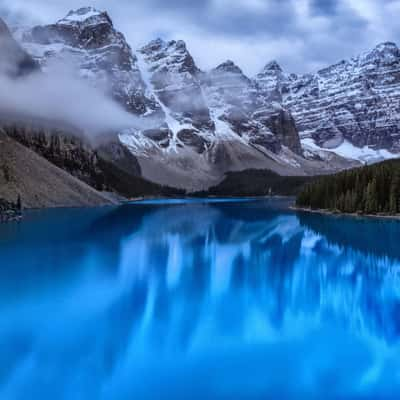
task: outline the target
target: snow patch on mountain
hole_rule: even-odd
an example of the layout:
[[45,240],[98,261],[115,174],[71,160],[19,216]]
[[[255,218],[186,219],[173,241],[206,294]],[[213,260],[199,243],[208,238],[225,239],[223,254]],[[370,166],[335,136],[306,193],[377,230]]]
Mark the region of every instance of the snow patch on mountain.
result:
[[192,128],[192,126],[188,124],[183,124],[174,117],[170,110],[160,99],[157,94],[157,90],[154,86],[151,80],[152,76],[145,61],[142,53],[138,52],[137,57],[138,65],[142,75],[142,77],[146,86],[147,93],[151,93],[155,98],[160,105],[163,112],[165,116],[165,121],[167,124],[173,135],[170,148],[177,152],[177,144],[178,140],[177,135],[180,130],[186,128]]
[[105,14],[92,7],[84,7],[86,8],[82,8],[75,11],[70,11],[65,18],[62,19],[57,22],[61,24],[66,23],[81,23],[93,18],[93,17],[97,17],[94,21],[95,23],[99,23],[100,19],[104,19]]
[[331,152],[339,155],[347,159],[353,159],[359,161],[364,164],[371,164],[390,159],[398,158],[400,155],[389,151],[384,149],[378,150],[373,149],[367,146],[360,148],[355,146],[347,140],[343,141],[340,145],[332,149],[322,148],[315,144],[314,140],[310,138],[302,139],[302,143],[305,149],[311,151],[318,151]]

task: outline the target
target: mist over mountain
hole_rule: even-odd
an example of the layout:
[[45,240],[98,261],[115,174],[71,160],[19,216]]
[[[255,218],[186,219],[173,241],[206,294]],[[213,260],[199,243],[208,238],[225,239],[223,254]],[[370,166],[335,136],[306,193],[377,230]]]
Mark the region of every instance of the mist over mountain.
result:
[[0,50],[2,57],[0,64],[0,113],[16,119],[25,118],[52,120],[56,123],[63,123],[76,127],[91,140],[98,136],[117,132],[127,127],[135,126],[143,129],[147,124],[125,110],[119,103],[108,96],[106,85],[91,85],[88,81],[78,74],[73,60],[66,57],[61,60],[53,59],[44,68],[30,56],[12,36],[6,24],[0,20]]

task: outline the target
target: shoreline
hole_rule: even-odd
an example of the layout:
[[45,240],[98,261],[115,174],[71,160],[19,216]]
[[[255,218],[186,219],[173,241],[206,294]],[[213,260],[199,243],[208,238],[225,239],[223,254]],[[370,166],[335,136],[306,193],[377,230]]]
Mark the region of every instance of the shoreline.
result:
[[260,199],[258,200],[267,199],[290,199],[295,197],[293,196],[283,196],[278,195],[276,196],[192,196],[188,195],[186,196],[144,196],[136,197],[129,199],[122,199],[109,204],[89,205],[57,205],[38,207],[23,207],[23,211],[57,210],[58,209],[70,209],[85,208],[83,209],[99,208],[116,207],[133,203],[151,200],[175,200],[206,199],[219,199],[217,198],[225,199]]
[[346,213],[337,211],[337,212],[324,209],[314,209],[302,207],[292,206],[289,208],[294,211],[299,211],[309,213],[325,215],[332,216],[344,216],[356,218],[361,218],[378,219],[389,220],[400,221],[400,215],[381,214],[368,214],[350,213]]
[[163,196],[157,197],[158,196],[152,197],[139,197],[126,200],[121,202],[122,205],[127,204],[150,200],[181,200],[202,199],[206,200],[209,199],[239,199],[237,200],[244,199],[266,200],[277,199],[295,199],[295,196],[275,195],[277,196],[254,195],[256,196],[231,196],[227,195],[221,196],[216,195],[204,196],[194,196],[189,195],[185,196],[177,196],[167,197]]
[[[143,202],[143,201],[160,200],[182,200],[201,199],[206,200],[219,199],[244,199],[265,200],[294,199],[294,196],[285,196],[281,195],[271,196],[208,196],[202,197],[192,196],[187,196],[176,197],[154,196],[143,196],[120,201],[114,204],[107,204],[96,206],[60,206],[33,208],[24,208],[22,212],[16,214],[15,210],[9,210],[0,214],[0,223],[5,223],[20,222],[23,218],[23,212],[57,209],[100,208],[116,207]],[[330,216],[360,218],[400,221],[400,215],[378,214],[370,214],[348,213],[323,209],[314,209],[292,205],[288,207],[288,209],[295,212],[302,212]]]
[[9,215],[0,212],[0,224],[4,224],[23,221],[25,218],[25,213],[48,210],[68,210],[85,209],[104,208],[108,208],[117,207],[122,204],[107,204],[92,206],[88,205],[76,206],[55,206],[33,207],[25,207],[17,214]]
[[[6,223],[19,222],[24,220],[24,213],[46,210],[60,210],[77,209],[81,208],[85,209],[100,208],[110,208],[139,203],[144,201],[161,200],[197,200],[234,199],[243,200],[247,199],[258,200],[295,200],[294,196],[277,195],[269,196],[262,195],[248,196],[218,196],[214,195],[208,196],[195,196],[187,195],[185,196],[140,196],[130,199],[121,199],[113,204],[89,205],[66,206],[60,205],[54,206],[32,207],[24,207],[19,214],[14,211],[16,210],[12,210],[12,215],[10,215],[10,210],[0,213],[0,224]],[[291,205],[290,209],[294,209]]]

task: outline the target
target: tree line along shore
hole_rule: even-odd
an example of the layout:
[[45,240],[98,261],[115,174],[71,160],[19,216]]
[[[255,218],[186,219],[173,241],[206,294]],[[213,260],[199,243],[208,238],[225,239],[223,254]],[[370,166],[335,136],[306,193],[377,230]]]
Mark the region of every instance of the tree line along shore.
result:
[[307,184],[297,197],[296,204],[297,208],[306,208],[314,210],[324,210],[334,212],[376,215],[396,215],[400,213],[400,160],[390,160],[376,164],[344,171],[330,176],[321,177],[315,181]]

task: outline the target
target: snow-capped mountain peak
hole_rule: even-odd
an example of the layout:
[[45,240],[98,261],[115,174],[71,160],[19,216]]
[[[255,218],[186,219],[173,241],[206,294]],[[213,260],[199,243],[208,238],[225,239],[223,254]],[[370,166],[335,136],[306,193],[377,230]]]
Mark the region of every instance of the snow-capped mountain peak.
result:
[[165,40],[159,38],[150,42],[138,51],[143,54],[148,62],[151,62],[152,66],[151,65],[152,72],[171,72],[172,70],[177,73],[182,73],[186,72],[192,75],[194,75],[200,72],[188,50],[184,41],[180,40],[165,41]]
[[265,67],[257,75],[255,79],[260,88],[265,96],[271,101],[275,101],[282,102],[282,87],[283,83],[286,79],[286,76],[277,61],[273,60],[265,65]]
[[231,60],[227,60],[219,65],[213,70],[216,71],[220,71],[237,74],[243,75],[243,71],[232,61]]
[[67,14],[68,15],[56,23],[61,24],[67,25],[68,24],[74,24],[103,23],[112,24],[111,20],[107,13],[98,10],[93,7],[84,7],[76,10],[72,10]]
[[383,42],[379,44],[375,47],[375,50],[382,52],[389,51],[394,51],[398,52],[398,47],[396,43],[387,41],[389,42]]
[[137,64],[137,58],[122,33],[116,30],[108,14],[91,7],[86,7],[71,12],[64,18],[53,24],[37,26],[24,32],[20,36],[26,50],[46,69],[47,64],[54,59],[62,61],[67,60],[78,66],[81,77],[87,79],[94,85],[103,87],[127,110],[135,114],[143,114],[150,115],[156,113],[161,113],[161,109],[154,99],[146,96],[146,89]]
[[262,75],[277,73],[282,73],[283,71],[281,67],[277,61],[275,60],[273,60],[266,64],[265,66],[259,74],[259,75],[263,76]]
[[267,97],[278,99],[293,113],[304,146],[308,148],[310,144],[321,149],[328,149],[349,158],[354,154],[354,158],[365,161],[364,155],[368,153],[368,162],[381,160],[383,154],[385,158],[395,157],[400,151],[400,51],[395,43],[385,41],[369,51],[327,67],[314,74],[296,75],[289,75],[280,71],[265,71],[257,76],[257,81]]
[[385,42],[377,45],[372,51],[368,52],[361,56],[361,60],[362,59],[368,62],[374,62],[380,65],[390,65],[400,61],[400,51],[396,44],[392,42]]

